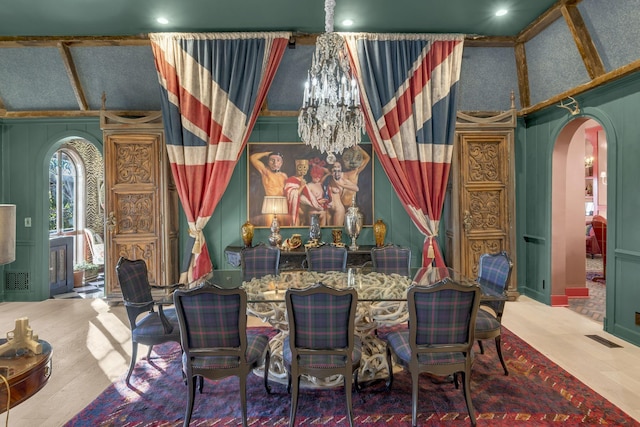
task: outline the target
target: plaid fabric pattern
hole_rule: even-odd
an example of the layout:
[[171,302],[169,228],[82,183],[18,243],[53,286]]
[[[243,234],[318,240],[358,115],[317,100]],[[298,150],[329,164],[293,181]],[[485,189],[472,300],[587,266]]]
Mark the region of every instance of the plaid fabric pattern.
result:
[[325,272],[330,271],[346,271],[347,252],[346,248],[327,245],[316,248],[311,248],[307,250],[306,257],[309,271]]
[[[343,356],[335,355],[300,355],[299,360],[299,364],[302,366],[312,368],[322,368],[341,367],[345,365],[347,359]],[[352,354],[352,361],[355,363],[361,359],[362,353],[362,345],[361,341],[358,337],[354,337],[354,348]],[[290,346],[290,337],[286,337],[283,346],[283,359],[287,364],[291,364],[292,360],[292,354]]]
[[374,271],[386,274],[397,274],[405,276],[410,276],[410,263],[411,253],[410,249],[393,246],[387,246],[380,248],[373,248],[371,251],[372,262]]
[[255,246],[257,247],[243,249],[241,253],[241,261],[243,281],[248,281],[254,278],[260,278],[266,275],[277,275],[278,271],[280,252],[280,250],[276,248],[270,248],[266,246]]
[[347,328],[352,300],[351,295],[340,296],[319,293],[304,296],[298,295],[290,295],[293,307],[293,313],[288,313],[291,321],[295,322],[295,329],[296,333],[295,344],[298,347],[312,349],[322,349],[343,348],[348,345],[348,332]]
[[442,291],[427,293],[415,292],[415,301],[417,316],[417,334],[416,341],[418,345],[461,343],[467,342],[468,335],[470,307],[473,303],[474,294],[470,292],[463,292],[447,289]]
[[[403,365],[407,367],[411,359],[411,351],[409,335],[409,330],[390,333],[386,338],[389,345],[393,348],[398,360]],[[420,354],[417,361],[422,364],[438,364],[442,365],[447,364],[459,363],[463,362],[465,358],[463,353],[459,352],[448,352],[444,353],[428,353]]]
[[190,296],[181,296],[188,335],[188,347],[193,348],[240,347],[240,335],[238,320],[240,309],[240,297],[236,295],[222,295],[210,293],[203,293]]
[[[478,282],[495,292],[500,294],[505,292],[505,289],[508,282],[512,267],[512,263],[505,251],[494,254],[482,254],[479,259],[478,276]],[[504,301],[489,301],[482,304],[501,312],[504,305]]]
[[[226,369],[235,368],[240,365],[238,358],[233,356],[219,356],[215,357],[192,357],[192,366],[205,369]],[[245,353],[247,361],[250,365],[257,363],[261,358],[268,344],[269,338],[264,335],[248,335],[247,340],[247,348]],[[183,352],[183,365],[187,363],[186,354]]]
[[479,310],[478,311],[476,319],[476,329],[475,327],[476,334],[492,331],[501,328],[501,324],[495,316],[483,309]]
[[135,303],[139,303],[152,302],[153,300],[148,279],[148,272],[146,264],[144,260],[137,260],[133,261],[125,259],[121,259],[118,263],[117,274],[119,282],[123,295],[124,301]]
[[[163,336],[168,336],[165,332],[163,324],[160,317],[157,313],[146,316],[137,322],[136,328],[132,330],[133,341],[144,343],[147,342],[151,342],[158,339]],[[178,333],[178,323],[176,311],[172,308],[165,308],[163,312],[166,318],[174,327],[173,332]]]

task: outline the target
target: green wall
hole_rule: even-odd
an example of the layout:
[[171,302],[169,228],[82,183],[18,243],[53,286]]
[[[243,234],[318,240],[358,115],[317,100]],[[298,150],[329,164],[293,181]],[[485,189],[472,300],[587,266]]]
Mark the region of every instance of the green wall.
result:
[[[640,207],[637,185],[640,180],[640,122],[636,108],[640,103],[640,73],[630,76],[576,97],[582,110],[578,117],[593,118],[601,123],[607,135],[608,146],[607,257],[606,310],[604,330],[640,346],[640,326],[635,324],[635,314],[640,311],[640,286],[637,279],[640,275],[640,228],[638,224],[638,214]],[[553,106],[530,116],[519,123],[516,138],[516,190],[518,253],[518,284],[520,292],[546,304],[550,303],[552,293],[551,272],[551,160],[555,142],[562,128],[573,119],[565,110]]]

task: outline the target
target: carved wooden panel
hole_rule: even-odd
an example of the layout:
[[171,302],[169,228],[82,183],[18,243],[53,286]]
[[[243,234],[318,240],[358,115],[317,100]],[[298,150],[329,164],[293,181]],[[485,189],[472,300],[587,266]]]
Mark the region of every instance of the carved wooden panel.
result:
[[136,194],[116,194],[117,226],[117,234],[123,234],[154,233],[155,229],[155,207],[156,205],[154,193],[140,193]]
[[140,144],[118,143],[117,142],[116,155],[116,172],[115,176],[116,180],[115,184],[137,184],[150,183],[154,182],[155,174],[154,170],[155,168],[154,160],[158,156],[153,152],[156,144]]
[[[143,259],[147,265],[149,282],[152,285],[158,284],[156,275],[157,265],[156,255],[157,251],[157,245],[152,241],[150,242],[123,242],[116,245],[115,250],[117,254],[117,258],[124,257],[134,260]],[[121,290],[116,279],[116,285],[113,290]]]
[[468,202],[470,221],[470,231],[479,230],[486,231],[490,230],[501,231],[504,222],[503,213],[505,200],[502,196],[504,191],[498,190],[488,190],[486,191],[469,191],[468,196]]

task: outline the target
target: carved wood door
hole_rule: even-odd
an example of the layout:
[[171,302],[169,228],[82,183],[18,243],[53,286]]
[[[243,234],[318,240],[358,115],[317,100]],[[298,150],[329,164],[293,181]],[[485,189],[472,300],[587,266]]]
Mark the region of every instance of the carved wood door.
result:
[[[469,277],[477,277],[479,256],[485,253],[494,253],[505,250],[515,264],[515,194],[513,144],[515,121],[515,114],[505,113],[495,117],[495,123],[486,118],[478,119],[459,113],[452,167],[451,192],[451,203],[448,234],[453,267]],[[515,265],[508,288],[510,296],[517,296]],[[464,117],[466,123],[460,124],[460,116]]]
[[105,198],[107,214],[105,264],[105,289],[107,298],[121,298],[121,292],[115,271],[115,266],[121,255],[130,259],[144,259],[147,265],[150,285],[165,284],[177,282],[178,245],[177,198],[169,170],[164,141],[164,133],[160,122],[153,125],[141,126],[137,124],[103,125],[105,154]]

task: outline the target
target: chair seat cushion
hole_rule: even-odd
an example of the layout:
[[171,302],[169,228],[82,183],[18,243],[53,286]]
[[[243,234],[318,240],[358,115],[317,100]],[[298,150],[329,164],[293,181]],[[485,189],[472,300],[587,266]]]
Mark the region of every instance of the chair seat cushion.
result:
[[180,337],[177,315],[174,308],[164,309],[164,315],[173,327],[172,333],[166,334],[158,312],[149,313],[136,322],[136,327],[132,332],[132,339],[136,342],[147,345],[165,342],[173,340],[179,341]]
[[[229,369],[239,367],[239,361],[237,357],[231,356],[208,356],[206,357],[197,357],[193,358],[192,367],[200,369]],[[247,344],[246,357],[249,365],[256,365],[261,361],[269,342],[269,337],[265,335],[251,335],[247,334]],[[183,366],[186,367],[186,353],[183,353]]]
[[485,333],[500,330],[501,326],[500,322],[492,314],[485,310],[481,309],[477,312],[476,323],[476,328],[475,330],[476,334]]
[[[397,357],[400,364],[407,367],[411,359],[411,350],[408,330],[392,332],[390,332],[386,338],[388,345],[390,345]],[[465,355],[461,352],[445,352],[441,353],[431,353],[419,355],[418,360],[420,364],[438,365],[457,364],[465,362]]]
[[[300,357],[299,365],[304,367],[313,368],[333,368],[345,366],[345,362],[344,357],[337,355],[304,355]],[[352,363],[355,364],[360,361],[362,353],[362,345],[359,337],[354,337],[354,347],[352,355]],[[289,341],[289,337],[286,337],[283,346],[283,358],[287,366],[291,366],[292,354]]]

